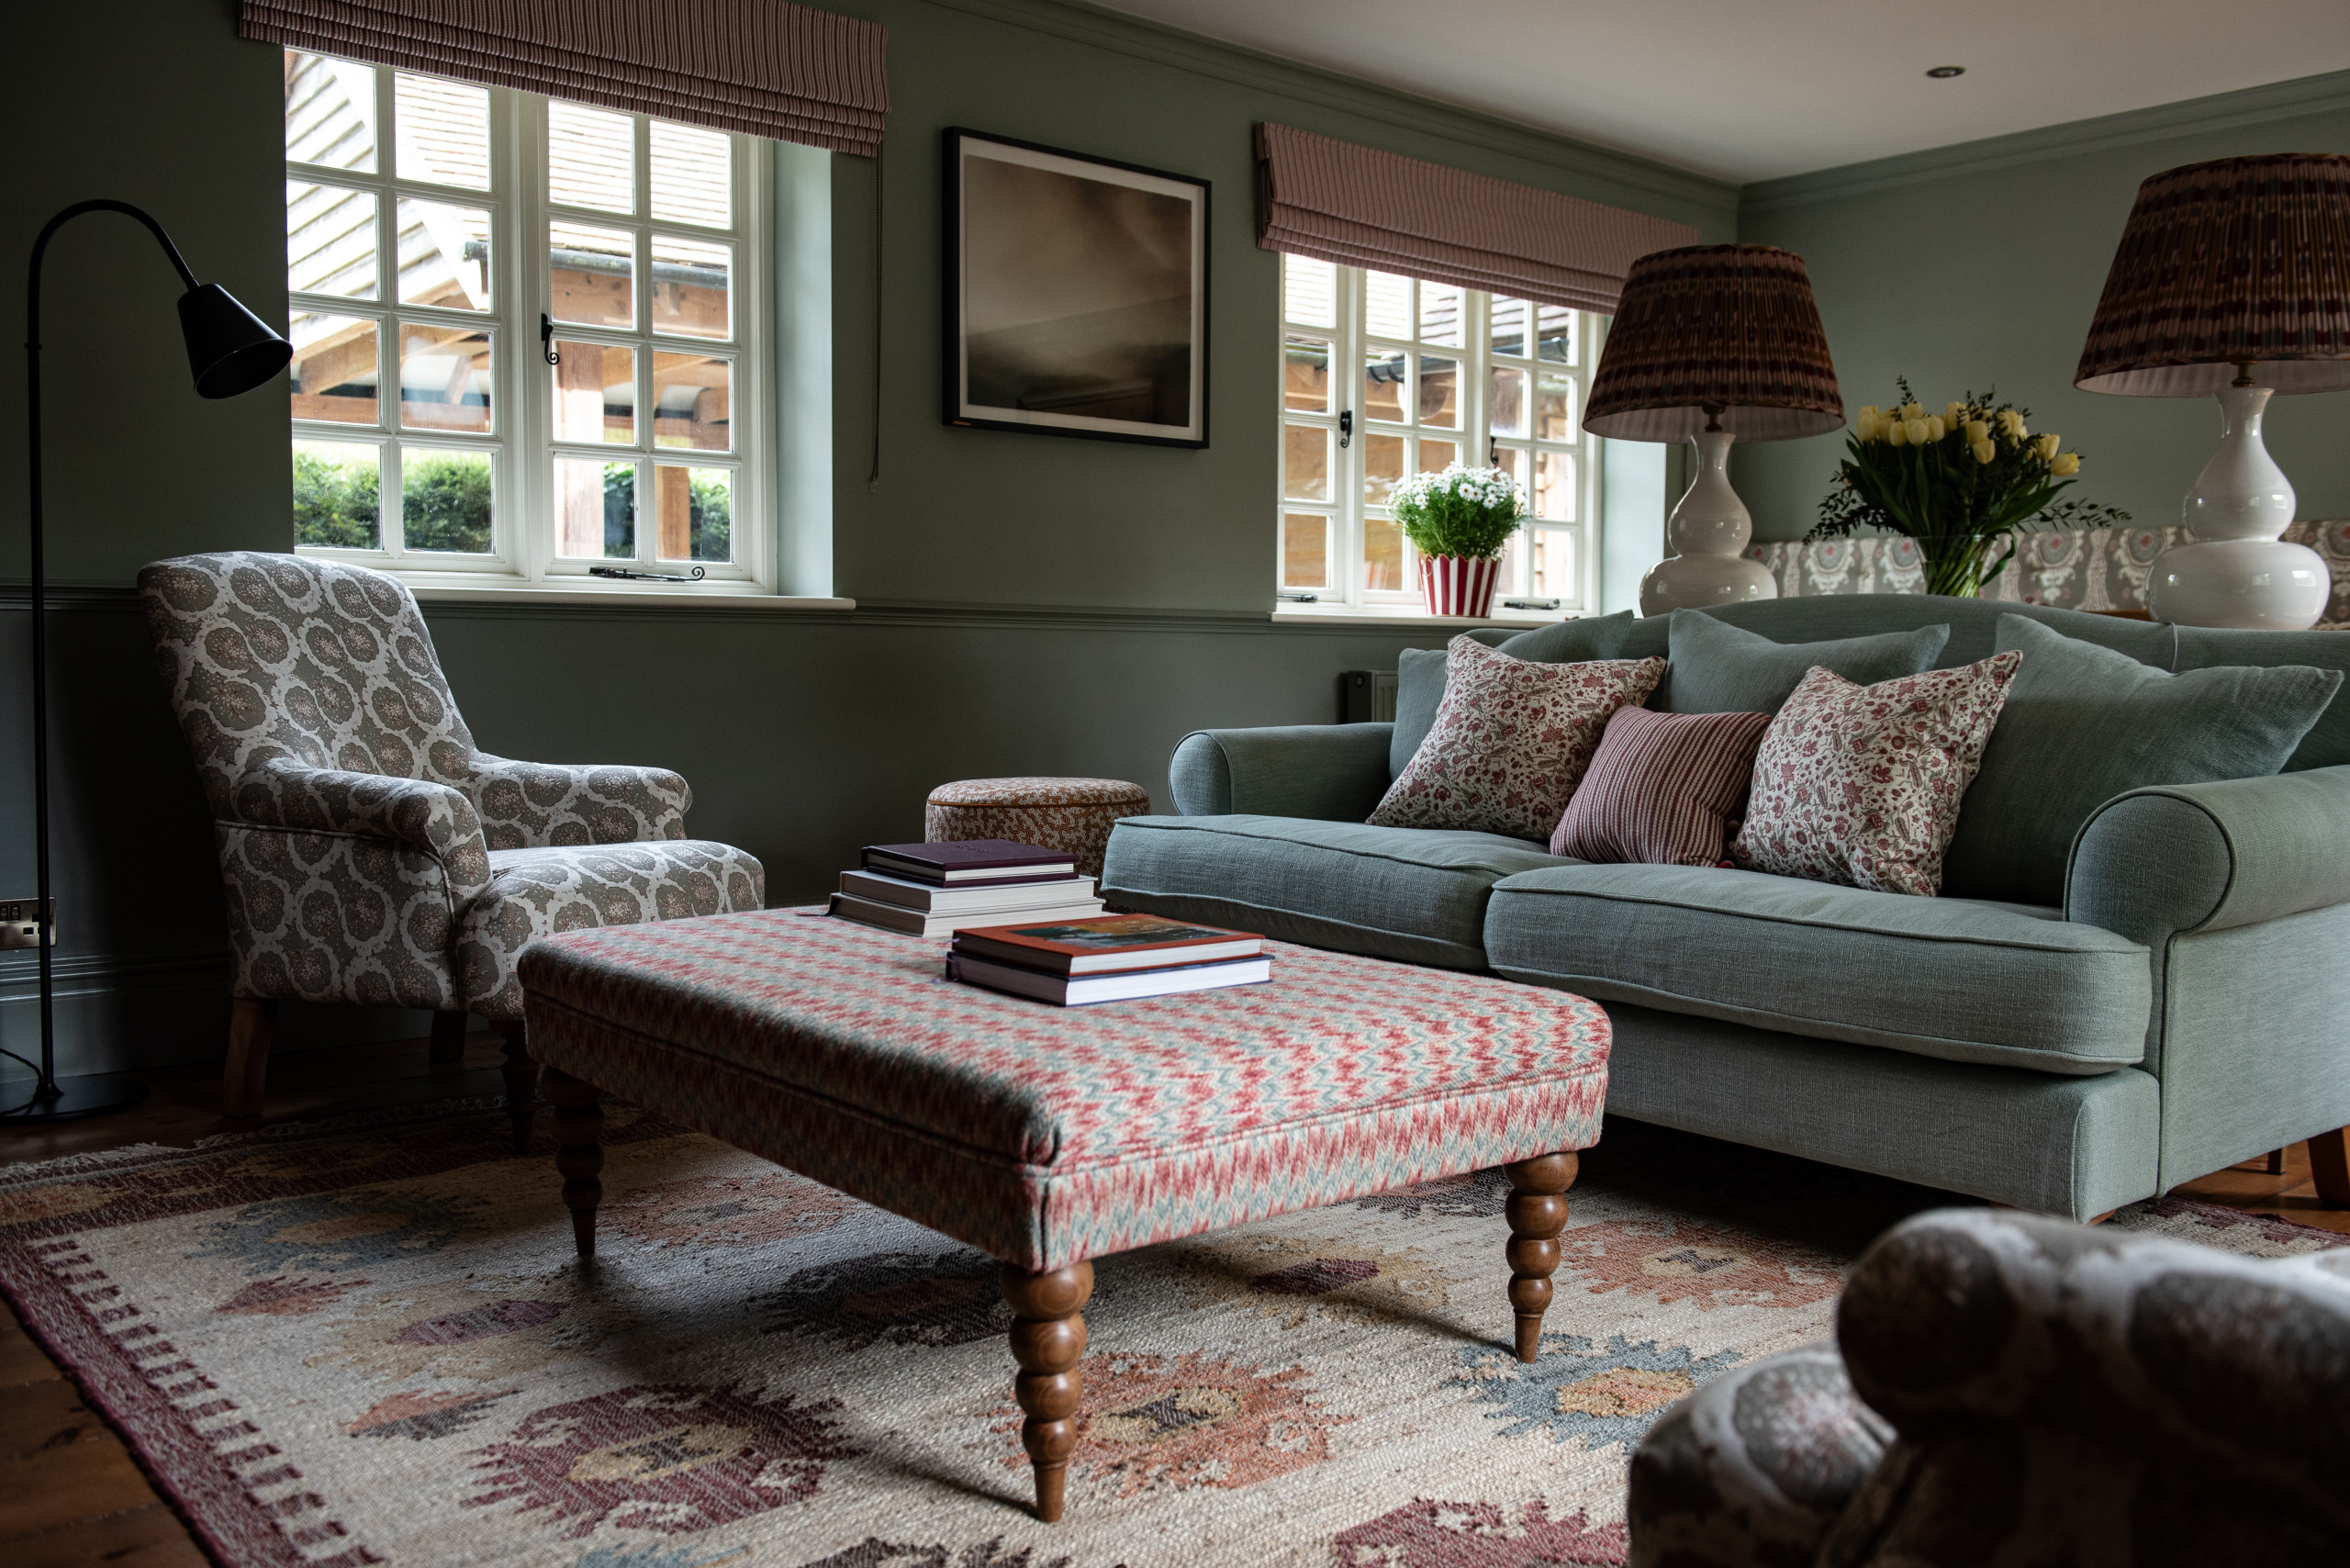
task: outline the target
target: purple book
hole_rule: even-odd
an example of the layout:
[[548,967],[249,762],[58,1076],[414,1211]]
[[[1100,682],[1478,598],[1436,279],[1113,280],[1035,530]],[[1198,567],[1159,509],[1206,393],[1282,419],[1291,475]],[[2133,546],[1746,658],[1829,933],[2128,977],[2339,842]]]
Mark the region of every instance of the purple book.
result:
[[939,886],[1027,881],[1074,875],[1074,858],[1067,852],[1002,840],[990,839],[937,843],[901,844],[867,846],[862,854],[866,868]]

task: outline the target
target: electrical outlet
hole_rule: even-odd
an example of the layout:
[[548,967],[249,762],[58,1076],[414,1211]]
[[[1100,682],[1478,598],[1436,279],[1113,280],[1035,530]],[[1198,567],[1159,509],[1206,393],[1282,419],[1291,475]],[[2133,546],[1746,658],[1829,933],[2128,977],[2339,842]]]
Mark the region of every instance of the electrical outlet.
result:
[[[36,898],[0,901],[0,950],[36,949],[40,946],[42,927]],[[49,904],[48,940],[51,947],[55,946],[54,913],[55,903],[53,898]]]

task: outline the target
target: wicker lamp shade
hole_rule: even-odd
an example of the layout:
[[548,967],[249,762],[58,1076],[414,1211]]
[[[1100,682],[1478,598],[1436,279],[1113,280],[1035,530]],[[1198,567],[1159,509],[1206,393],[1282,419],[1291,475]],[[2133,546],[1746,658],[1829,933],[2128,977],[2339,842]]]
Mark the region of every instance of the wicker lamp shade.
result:
[[1583,428],[1604,437],[1656,442],[1684,440],[1707,428],[1709,409],[1718,410],[1719,428],[1746,442],[1794,439],[1826,433],[1843,425],[1843,411],[1828,345],[1802,257],[1768,245],[1725,244],[1686,247],[1653,252],[1632,263],[1589,396]]
[[2077,369],[2074,385],[2085,390],[2138,396],[2188,397],[2210,394],[2231,384],[2240,363],[2257,363],[2257,384],[2280,395],[2350,388],[2350,154],[2278,154],[2232,158],[2176,168],[2143,181],[2120,241]]

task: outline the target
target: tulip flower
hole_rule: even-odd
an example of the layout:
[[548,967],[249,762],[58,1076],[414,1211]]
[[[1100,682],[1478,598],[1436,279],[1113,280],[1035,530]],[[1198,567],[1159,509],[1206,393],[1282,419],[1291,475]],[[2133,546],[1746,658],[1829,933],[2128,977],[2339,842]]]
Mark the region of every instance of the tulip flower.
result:
[[2035,449],[2042,460],[2053,463],[2057,456],[2061,443],[2058,436],[2053,433],[2044,433],[2035,442]]
[[2056,477],[2069,477],[2077,474],[2080,466],[2079,454],[2067,452],[2057,454],[2050,461],[2050,474]]
[[1903,422],[1908,444],[1924,445],[1929,443],[1930,433],[1930,421],[1921,417],[1910,417]]
[[1996,418],[2002,432],[2011,440],[2021,442],[2027,435],[2024,420],[2019,412],[2011,409],[2000,410]]
[[1897,419],[1887,421],[1886,428],[1886,439],[1890,445],[1897,447],[1908,445],[1908,427],[1904,421]]
[[1995,459],[1996,448],[1988,438],[1975,439],[1971,445],[1972,453],[1978,464],[1987,465]]
[[1949,428],[1942,416],[1929,416],[1924,422],[1928,428],[1928,440],[1932,442],[1938,442],[1944,439]]
[[1858,409],[1855,416],[1856,422],[1864,422],[1874,420],[1882,412],[1875,405],[1864,405]]
[[1986,422],[1979,419],[1968,419],[1964,425],[1964,432],[1970,443],[1984,442],[1989,440],[1990,427]]
[[1967,411],[1965,405],[1956,401],[1952,401],[1946,405],[1942,417],[1946,429],[1957,429],[1965,421]]
[[1924,417],[1925,411],[1922,405],[1913,400],[1902,406],[1899,411],[1904,420],[1915,420]]

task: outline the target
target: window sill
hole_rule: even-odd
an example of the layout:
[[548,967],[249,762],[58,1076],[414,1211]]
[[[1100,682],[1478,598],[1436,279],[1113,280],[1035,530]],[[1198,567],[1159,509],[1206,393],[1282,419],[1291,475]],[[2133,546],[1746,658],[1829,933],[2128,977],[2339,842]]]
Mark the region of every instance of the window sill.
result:
[[1270,618],[1277,623],[1292,622],[1441,630],[1450,633],[1487,627],[1535,628],[1578,617],[1572,612],[1505,611],[1485,618],[1441,617],[1404,606],[1383,605],[1304,604],[1282,602],[1276,605]]
[[541,586],[441,584],[420,583],[412,577],[404,579],[420,603],[588,605],[610,607],[673,608],[686,604],[736,610],[769,610],[780,612],[847,610],[856,609],[856,600],[845,598],[789,595],[681,585],[631,583],[592,588],[567,583]]

